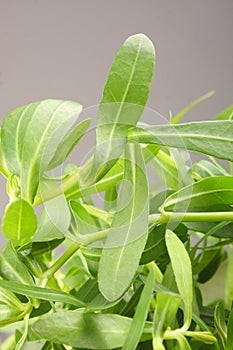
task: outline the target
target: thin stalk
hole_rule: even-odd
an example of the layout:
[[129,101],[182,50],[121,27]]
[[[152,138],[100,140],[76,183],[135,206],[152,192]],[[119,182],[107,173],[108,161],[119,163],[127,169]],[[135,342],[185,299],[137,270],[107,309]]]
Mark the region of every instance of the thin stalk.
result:
[[229,221],[233,221],[233,211],[227,211],[225,212],[172,212],[164,212],[156,214],[153,214],[149,215],[149,224],[156,224],[172,222],[214,222]]
[[76,172],[63,182],[59,185],[51,190],[43,194],[43,196],[39,195],[36,197],[34,202],[33,205],[36,206],[40,204],[56,197],[67,191],[79,183],[79,168]]
[[66,263],[79,248],[80,246],[80,244],[75,242],[66,250],[64,254],[62,254],[54,264],[42,274],[42,280],[40,286],[44,286],[43,280],[46,281],[50,278]]

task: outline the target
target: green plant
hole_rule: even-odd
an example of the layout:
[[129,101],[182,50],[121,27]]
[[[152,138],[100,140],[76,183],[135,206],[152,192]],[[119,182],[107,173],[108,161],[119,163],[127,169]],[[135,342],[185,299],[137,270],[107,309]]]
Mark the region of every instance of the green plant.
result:
[[[232,252],[233,230],[233,120],[233,107],[229,108],[210,121],[177,124],[187,111],[212,94],[207,94],[170,119],[170,123],[153,126],[139,122],[148,97],[155,63],[154,47],[146,36],[140,34],[131,37],[123,44],[112,65],[99,107],[96,130],[96,142],[93,155],[79,167],[72,165],[65,166],[60,177],[53,174],[53,169],[62,164],[90,127],[91,120],[87,119],[74,126],[82,108],[76,101],[44,100],[18,108],[5,117],[1,131],[0,171],[6,179],[9,198],[2,221],[2,232],[8,240],[2,250],[0,258],[0,323],[3,332],[12,333],[2,345],[2,350],[89,349],[233,349],[233,313],[231,306],[233,295],[233,256]],[[213,288],[219,291],[217,299],[207,291],[208,281],[219,274],[219,265],[224,269],[224,286],[215,284]],[[187,152],[178,149],[194,151],[209,156],[187,166]],[[104,193],[104,207],[96,206],[92,197],[99,192]],[[39,223],[34,210],[36,206],[44,206]],[[55,254],[55,248],[62,246],[64,251]],[[221,166],[216,159],[226,160]],[[148,169],[153,173],[149,180]]]

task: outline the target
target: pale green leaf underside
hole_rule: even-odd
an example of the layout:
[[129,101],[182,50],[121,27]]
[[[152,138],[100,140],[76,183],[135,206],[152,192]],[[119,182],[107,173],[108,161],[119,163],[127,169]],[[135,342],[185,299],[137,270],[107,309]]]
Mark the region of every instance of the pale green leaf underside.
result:
[[141,128],[133,128],[129,130],[128,138],[141,143],[164,145],[170,147],[181,148],[206,154],[222,159],[233,161],[233,121],[210,121],[186,123],[175,125],[166,125],[148,126],[143,129]]
[[142,156],[140,146],[135,144],[130,144],[126,146],[125,159],[125,169],[124,180],[118,203],[117,210],[107,237],[100,261],[98,278],[100,290],[107,300],[112,301],[118,299],[124,293],[131,283],[137,269],[139,263],[140,257],[145,245],[147,237],[148,203],[149,203],[148,188],[145,165]]

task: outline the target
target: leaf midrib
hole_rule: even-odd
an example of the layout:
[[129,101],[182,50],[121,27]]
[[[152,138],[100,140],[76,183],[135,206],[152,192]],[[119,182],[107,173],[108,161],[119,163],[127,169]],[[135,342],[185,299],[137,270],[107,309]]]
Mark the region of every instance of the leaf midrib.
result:
[[[174,204],[174,200],[176,205],[177,202],[178,203],[180,203],[186,200],[189,200],[190,198],[190,202],[193,198],[199,198],[197,197],[202,196],[214,193],[215,193],[217,197],[217,194],[220,192],[233,192],[233,188],[226,188],[222,189],[215,189],[203,192],[198,192],[195,194],[191,193],[191,196],[193,197],[188,196],[184,196],[181,198],[180,199],[176,197],[176,198],[168,200],[167,204],[165,201],[164,206],[165,207],[172,206],[170,205]],[[176,195],[179,196],[179,193]],[[177,198],[178,200],[178,201],[176,200]],[[170,200],[170,204],[169,202]]]
[[31,182],[31,178],[33,173],[33,169],[36,163],[37,159],[37,157],[40,151],[41,145],[43,145],[44,140],[48,130],[53,122],[54,119],[57,113],[62,106],[67,103],[67,101],[63,101],[55,110],[52,115],[48,124],[43,132],[42,136],[38,145],[35,152],[34,157],[33,157],[28,170],[27,182],[26,187],[27,191],[26,192],[28,195],[29,191]]
[[[137,53],[135,57],[134,63],[132,66],[132,68],[130,76],[121,102],[120,103],[119,109],[115,120],[112,127],[109,138],[110,142],[111,142],[114,133],[120,116],[126,98],[133,78],[138,60],[139,55],[141,50],[142,43],[142,39],[141,36],[138,45]],[[109,158],[110,150],[111,152],[111,148],[112,147],[108,148],[108,152],[106,153],[104,161]],[[111,96],[112,94],[114,98],[115,99],[114,95],[111,92]]]
[[[126,234],[125,237],[123,245],[121,247],[119,258],[117,263],[115,272],[115,276],[116,277],[120,268],[121,259],[130,234],[130,230],[131,230],[134,213],[135,207],[135,201],[133,196],[132,203],[132,208],[130,216],[128,229]],[[134,149],[132,153],[132,147],[129,146],[129,150],[131,155],[130,160],[131,167],[132,171],[133,192],[134,195],[136,192],[136,183],[135,166],[132,165],[136,164],[135,162],[135,158]],[[114,277],[114,283],[112,284],[115,288],[115,284],[117,283],[117,279],[115,278]]]

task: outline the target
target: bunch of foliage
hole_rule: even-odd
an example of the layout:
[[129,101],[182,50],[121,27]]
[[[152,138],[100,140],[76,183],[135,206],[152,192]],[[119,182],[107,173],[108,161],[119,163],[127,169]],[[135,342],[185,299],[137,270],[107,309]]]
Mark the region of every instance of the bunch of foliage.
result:
[[[233,349],[233,312],[231,306],[233,295],[233,257],[231,246],[233,239],[233,135],[232,106],[210,121],[179,123],[182,116],[196,104],[208,97],[211,92],[195,101],[163,125],[157,119],[155,126],[139,122],[148,98],[155,62],[154,44],[144,35],[138,34],[127,39],[117,54],[110,71],[98,110],[95,147],[92,155],[79,166],[71,165],[63,166],[61,176],[55,176],[54,169],[62,165],[70,153],[90,128],[91,120],[86,118],[77,125],[76,121],[82,110],[80,103],[53,99],[40,101],[15,109],[5,117],[1,131],[0,171],[7,181],[6,187],[9,198],[2,221],[2,231],[7,239],[0,256],[0,320],[1,332],[10,334],[2,345],[2,350],[91,349],[197,349]],[[219,295],[212,298],[206,287],[219,273],[220,266],[224,284],[217,282],[212,286]],[[191,165],[187,165],[187,150],[207,155]],[[104,207],[96,206],[94,200],[97,193],[104,195]],[[39,205],[43,210],[39,221],[35,210]]]

